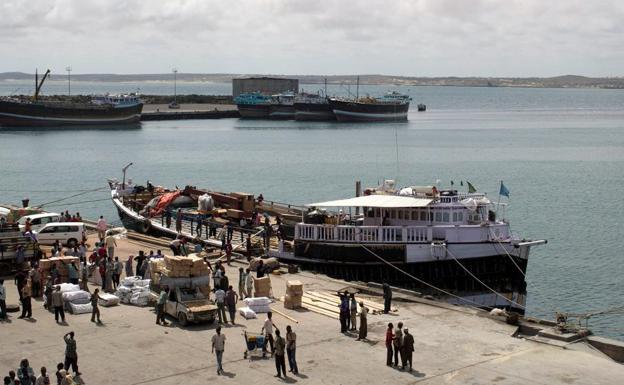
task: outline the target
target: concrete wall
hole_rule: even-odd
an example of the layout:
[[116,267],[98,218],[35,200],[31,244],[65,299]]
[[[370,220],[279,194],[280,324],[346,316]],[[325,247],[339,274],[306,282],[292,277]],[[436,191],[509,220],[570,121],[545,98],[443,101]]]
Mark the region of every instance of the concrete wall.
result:
[[260,91],[259,92],[267,94],[274,94],[289,91],[297,92],[299,83],[297,79],[270,78],[266,77],[259,78],[244,78],[232,79],[233,98],[239,95],[242,93]]

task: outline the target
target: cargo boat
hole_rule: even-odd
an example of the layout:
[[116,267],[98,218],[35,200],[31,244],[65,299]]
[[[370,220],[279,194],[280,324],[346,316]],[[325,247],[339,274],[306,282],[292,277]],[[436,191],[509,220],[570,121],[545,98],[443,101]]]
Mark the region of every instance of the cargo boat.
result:
[[291,120],[295,118],[295,108],[294,106],[295,96],[293,92],[286,92],[278,94],[272,96],[270,109],[269,116],[270,119],[279,120]]
[[41,100],[39,96],[42,85],[49,74],[49,69],[37,85],[34,97],[27,100],[9,97],[0,99],[0,126],[22,127],[27,126],[80,126],[103,125],[113,125],[139,123],[143,105],[136,94],[124,95],[107,95],[93,97],[90,102],[80,103],[69,101],[61,101]]
[[381,98],[368,97],[351,99],[333,97],[329,99],[329,104],[338,121],[343,122],[373,122],[396,121],[407,121],[407,117],[411,98],[409,96],[393,92]]
[[295,116],[295,120],[300,121],[332,121],[337,119],[333,112],[328,101],[327,97],[321,95],[303,93],[296,96],[294,102]]
[[244,119],[268,119],[271,112],[271,106],[272,104],[270,96],[264,95],[258,92],[254,92],[250,93],[244,93],[237,96],[234,101],[240,114],[240,117]]
[[[418,187],[412,186],[395,191],[392,180],[377,188],[368,189],[359,197],[307,204],[309,211],[302,222],[296,224],[293,251],[278,252],[280,260],[343,279],[391,284],[433,294],[432,285],[452,293],[448,300],[461,303],[455,295],[486,307],[504,307],[523,313],[526,300],[526,288],[525,275],[531,246],[546,244],[545,240],[528,240],[512,235],[508,220],[497,218],[492,202],[482,193],[461,193],[454,189],[438,190],[433,186]],[[342,208],[333,213],[326,208]]]

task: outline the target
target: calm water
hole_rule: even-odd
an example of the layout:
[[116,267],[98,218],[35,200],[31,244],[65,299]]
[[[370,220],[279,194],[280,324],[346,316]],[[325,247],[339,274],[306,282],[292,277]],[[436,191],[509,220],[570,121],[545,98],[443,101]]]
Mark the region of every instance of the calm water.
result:
[[[385,178],[397,178],[400,184],[430,184],[439,179],[443,185],[466,179],[495,198],[500,180],[512,191],[507,216],[515,233],[528,238],[547,238],[549,245],[533,248],[527,274],[529,315],[553,317],[553,311],[586,312],[622,305],[624,295],[620,243],[623,233],[624,211],[619,194],[624,190],[624,91],[604,90],[412,87],[402,89],[430,108],[426,113],[411,112],[408,124],[353,124],[218,120],[143,123],[139,129],[101,130],[0,130],[0,202],[17,202],[27,194],[35,205],[61,198],[81,190],[105,187],[106,177],[121,177],[121,166],[134,161],[129,173],[141,184],[147,179],[166,186],[193,184],[215,190],[261,192],[269,199],[299,203],[352,196],[356,178],[368,187]],[[79,210],[83,216],[117,218],[104,190],[70,198],[66,202],[100,201],[69,205],[71,210]],[[592,317],[589,325],[599,334],[624,339],[624,321],[621,315]],[[229,93],[230,85],[217,85],[202,92]],[[144,93],[168,93],[168,84],[147,92],[145,85],[141,87]],[[370,87],[363,92],[378,93],[398,87]],[[110,86],[91,85],[89,92],[103,92]],[[180,94],[193,92],[195,85],[179,86]],[[65,210],[65,203],[49,205],[48,209]]]

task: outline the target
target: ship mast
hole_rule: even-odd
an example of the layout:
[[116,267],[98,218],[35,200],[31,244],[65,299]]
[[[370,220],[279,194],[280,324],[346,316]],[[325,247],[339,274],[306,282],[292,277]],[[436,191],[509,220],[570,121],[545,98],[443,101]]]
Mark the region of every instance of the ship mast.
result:
[[359,99],[359,82],[360,78],[361,77],[357,76],[356,87],[356,101],[360,100]]

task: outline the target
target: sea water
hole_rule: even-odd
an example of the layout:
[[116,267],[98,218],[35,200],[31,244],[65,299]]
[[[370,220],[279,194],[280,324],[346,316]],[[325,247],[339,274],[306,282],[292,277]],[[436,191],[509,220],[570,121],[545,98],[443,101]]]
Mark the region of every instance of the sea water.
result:
[[[510,191],[505,217],[511,222],[513,232],[524,238],[547,239],[549,244],[532,249],[527,272],[528,292],[527,314],[553,318],[554,312],[587,313],[621,306],[624,295],[622,253],[624,211],[621,195],[624,190],[624,91],[610,90],[368,86],[360,91],[378,94],[393,89],[410,93],[416,103],[426,103],[427,112],[410,111],[408,123],[371,124],[317,123],[286,121],[247,121],[238,119],[146,122],[135,128],[76,130],[48,129],[0,129],[0,202],[18,203],[27,195],[33,206],[80,194],[44,207],[49,210],[78,210],[84,218],[104,215],[109,221],[119,223],[105,186],[107,177],[121,178],[121,167],[133,161],[127,174],[142,185],[149,179],[156,185],[172,187],[190,184],[213,190],[263,193],[266,199],[297,204],[354,196],[356,180],[373,187],[385,179],[396,179],[399,186],[439,184],[465,190],[467,180],[496,202],[501,180]],[[624,339],[624,321],[621,313],[591,317],[589,325],[597,334]],[[94,84],[85,87],[81,93],[99,93],[113,87]],[[207,93],[229,92],[228,85],[201,88]],[[179,94],[196,89],[178,85]],[[159,85],[160,93],[168,93],[169,86]],[[335,87],[334,92],[345,92],[343,87]]]

